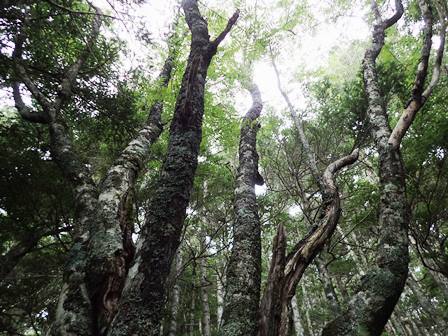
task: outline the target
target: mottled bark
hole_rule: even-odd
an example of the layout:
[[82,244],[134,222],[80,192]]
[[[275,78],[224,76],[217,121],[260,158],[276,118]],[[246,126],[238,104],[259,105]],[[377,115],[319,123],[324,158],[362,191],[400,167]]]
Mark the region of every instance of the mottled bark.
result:
[[192,33],[191,48],[170,128],[170,134],[167,154],[147,210],[145,222],[138,244],[136,257],[128,277],[123,297],[120,303],[119,311],[112,324],[110,335],[158,335],[160,328],[160,322],[165,300],[165,286],[172,262],[179,244],[196,168],[202,133],[202,119],[204,111],[204,92],[205,80],[210,62],[217,50],[218,45],[229,31],[238,18],[237,12],[230,20],[227,27],[214,41],[210,41],[207,24],[200,14],[196,0],[185,0],[182,4],[188,25]]
[[236,177],[234,206],[235,218],[233,229],[233,246],[226,274],[226,292],[225,296],[222,327],[219,334],[223,336],[255,335],[257,328],[257,307],[259,306],[261,273],[261,230],[255,191],[255,185],[264,183],[258,171],[258,154],[256,148],[256,137],[259,126],[257,120],[263,107],[259,90],[254,83],[249,89],[252,97],[252,105],[243,119],[240,131],[239,154],[239,164]]
[[[41,111],[32,111],[23,103],[18,83],[13,83],[13,93],[17,108],[23,118],[32,122],[45,123],[49,125],[52,156],[61,169],[66,179],[72,183],[75,195],[76,217],[75,240],[64,275],[64,282],[56,315],[56,321],[51,330],[51,334],[60,335],[79,335],[104,334],[117,310],[118,303],[129,266],[134,254],[134,249],[131,237],[133,230],[132,214],[133,206],[133,188],[139,173],[148,159],[150,146],[159,136],[162,130],[161,115],[163,104],[160,100],[156,101],[151,108],[145,125],[127,146],[109,170],[100,186],[96,186],[86,165],[80,160],[75,152],[60,112],[64,104],[72,96],[72,87],[80,70],[89,56],[99,33],[102,13],[92,6],[97,11],[93,18],[92,31],[84,49],[74,63],[65,69],[59,90],[53,102],[47,99],[37,88],[28,76],[26,69],[21,60],[23,36],[18,36],[15,50],[13,55],[17,76],[26,86],[41,107]],[[170,78],[173,61],[173,51],[171,47],[169,55],[159,78],[159,85],[166,86]]]
[[429,62],[432,44],[433,26],[432,10],[428,0],[419,0],[418,2],[425,22],[423,32],[423,45],[412,92],[412,96],[404,110],[399,120],[389,136],[388,142],[393,148],[397,148],[400,144],[402,139],[412,123],[417,113],[422,107],[428,99],[439,80],[445,46],[445,42],[447,25],[447,14],[443,5],[435,3],[438,12],[441,25],[440,32],[440,44],[436,53],[435,63],[433,69],[432,77],[429,83],[425,89],[425,82],[427,75],[429,66]]
[[[117,311],[118,304],[127,274],[135,252],[132,236],[134,231],[133,212],[133,201],[134,187],[139,174],[149,158],[151,145],[158,139],[162,131],[161,115],[163,108],[163,101],[157,99],[151,107],[144,127],[140,129],[136,137],[131,140],[108,171],[100,186],[97,209],[97,221],[90,231],[90,239],[88,249],[87,277],[89,293],[94,301],[97,333],[104,334]],[[174,50],[169,42],[169,53],[159,77],[157,84],[166,88],[171,77],[174,59]]]
[[376,59],[384,44],[385,30],[396,22],[403,14],[403,8],[400,1],[396,1],[396,11],[392,17],[384,21],[379,18],[374,28],[371,46],[367,49],[363,62],[363,70],[365,86],[369,105],[368,116],[372,131],[379,155],[380,199],[378,225],[381,229],[377,261],[375,266],[369,270],[362,280],[360,287],[355,295],[350,301],[347,311],[325,326],[322,335],[380,335],[392,312],[403,290],[407,276],[409,259],[408,250],[408,237],[407,232],[409,220],[407,204],[405,196],[405,185],[404,172],[399,149],[389,146],[388,140],[391,133],[377,78],[376,65]]
[[[376,68],[376,60],[384,44],[385,33],[386,29],[393,25],[403,15],[403,7],[400,1],[395,1],[395,14],[387,20],[382,20],[375,3],[376,22],[374,26],[371,45],[366,51],[363,62],[363,71],[365,87],[369,103],[368,118],[379,155],[380,197],[380,205],[378,225],[381,229],[380,234],[380,241],[376,265],[367,272],[358,291],[349,303],[348,311],[330,323],[324,328],[323,335],[380,335],[394,308],[404,287],[407,275],[409,258],[408,247],[408,239],[409,211],[405,195],[405,176],[399,148],[401,140],[406,130],[410,125],[414,116],[405,116],[411,109],[415,115],[427,98],[423,94],[424,83],[428,66],[429,51],[431,46],[432,24],[431,10],[427,1],[421,0],[419,4],[425,22],[424,37],[421,60],[418,68],[411,99],[403,116],[408,121],[405,128],[400,121],[392,133],[389,126],[387,114],[379,87]],[[439,49],[436,63],[441,55]],[[443,35],[446,28],[443,24]]]
[[[88,235],[84,234],[95,212],[97,197],[97,189],[86,166],[81,161],[75,153],[68,133],[61,118],[60,111],[73,94],[72,88],[80,70],[88,58],[91,50],[98,37],[101,24],[101,12],[98,8],[91,6],[94,10],[91,30],[84,48],[74,63],[64,69],[60,85],[53,100],[47,98],[29,76],[24,62],[22,58],[23,46],[26,38],[21,30],[16,37],[13,59],[16,81],[12,84],[15,103],[17,109],[22,118],[30,122],[47,124],[49,128],[51,155],[60,168],[64,176],[73,186],[75,202],[75,220],[77,224],[74,229],[75,236],[74,245],[70,253],[64,274],[64,281],[56,314],[56,320],[51,330],[51,334],[76,335],[89,335],[92,327],[91,310],[91,305],[84,282],[85,250]],[[24,104],[20,91],[19,82],[24,83],[30,93],[40,106],[39,110],[32,110]],[[29,19],[26,9],[23,25],[26,25]]]

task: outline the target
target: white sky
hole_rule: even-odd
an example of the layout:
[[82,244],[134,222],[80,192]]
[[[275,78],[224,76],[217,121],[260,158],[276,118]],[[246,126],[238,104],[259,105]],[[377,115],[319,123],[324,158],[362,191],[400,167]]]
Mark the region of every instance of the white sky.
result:
[[[313,31],[306,28],[306,23],[293,29],[296,35],[291,34],[291,40],[281,46],[283,50],[278,61],[284,87],[288,90],[294,103],[300,108],[304,108],[306,104],[298,82],[293,80],[300,68],[310,72],[326,65],[332,50],[337,47],[349,47],[352,41],[365,40],[369,35],[369,27],[365,20],[367,10],[359,5],[357,1],[353,1],[352,8],[347,16],[342,16],[334,22],[328,22],[328,14],[321,15],[322,13],[331,11],[331,1],[310,0],[310,8],[314,17],[319,17]],[[163,44],[179,2],[175,0],[148,0],[144,5],[133,8],[129,13],[142,18],[154,41]],[[282,109],[284,104],[276,85],[276,78],[269,60],[261,60],[254,66],[254,80],[259,86],[265,104]],[[137,64],[145,55],[144,49],[134,36],[137,27],[128,21],[124,24],[118,23],[115,32],[119,37],[125,39],[136,56],[126,58],[125,63],[128,67]],[[234,10],[233,1],[227,0],[201,0],[199,6],[206,6],[217,11],[223,16],[228,16]],[[120,14],[120,8],[112,9],[111,5],[118,6],[110,0],[95,0],[94,3],[110,14],[127,19],[124,15]],[[249,97],[244,91],[236,97],[235,105],[243,115],[251,103]],[[273,0],[246,0],[246,10],[256,5],[262,9],[271,7],[279,1]],[[360,62],[361,54],[355,55],[351,62],[356,64]],[[244,14],[240,16],[240,21],[244,19]],[[272,12],[273,16],[280,14]]]

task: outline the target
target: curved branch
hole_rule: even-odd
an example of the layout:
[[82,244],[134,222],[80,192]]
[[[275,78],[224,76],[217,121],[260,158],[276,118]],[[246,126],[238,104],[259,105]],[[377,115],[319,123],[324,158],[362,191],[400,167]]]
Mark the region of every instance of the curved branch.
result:
[[427,76],[429,60],[432,43],[432,30],[433,22],[431,8],[427,0],[420,0],[419,3],[424,19],[425,24],[424,29],[424,37],[420,60],[417,71],[411,99],[402,114],[400,118],[389,137],[388,143],[393,148],[398,148],[406,132],[411,125],[417,113],[425,103],[439,79],[441,66],[443,55],[445,42],[446,24],[445,19],[441,17],[442,24],[441,31],[441,42],[436,55],[436,59],[430,84],[424,91],[425,80]]
[[48,113],[46,113],[46,110],[37,111],[30,108],[23,102],[22,97],[20,91],[19,82],[13,82],[12,84],[13,92],[13,96],[16,107],[21,117],[25,120],[35,123],[48,124],[51,119]]

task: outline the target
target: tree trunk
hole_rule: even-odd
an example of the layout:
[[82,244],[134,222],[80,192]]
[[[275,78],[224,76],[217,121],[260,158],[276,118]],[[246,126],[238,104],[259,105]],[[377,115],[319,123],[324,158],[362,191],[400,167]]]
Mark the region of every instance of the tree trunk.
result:
[[319,277],[323,285],[324,291],[325,296],[330,306],[330,309],[333,315],[335,316],[339,314],[341,310],[339,301],[331,278],[324,260],[323,261],[322,256],[317,256],[315,259],[315,263],[317,267],[319,273]]
[[407,277],[409,257],[408,250],[408,236],[407,232],[409,221],[407,202],[405,196],[405,176],[399,149],[390,147],[388,141],[391,131],[388,123],[386,110],[383,105],[377,78],[375,61],[384,43],[384,32],[387,27],[385,23],[392,25],[400,18],[403,12],[403,7],[397,2],[397,11],[391,19],[375,25],[372,45],[366,52],[363,63],[364,81],[369,104],[368,116],[379,155],[380,166],[379,170],[380,182],[380,208],[379,213],[380,243],[376,265],[367,272],[355,297],[350,300],[348,310],[325,326],[322,336],[351,335],[380,335],[392,312],[403,290]]
[[300,313],[296,297],[296,295],[292,298],[291,302],[291,306],[293,315],[293,319],[295,331],[295,335],[298,336],[304,336],[304,331],[301,320]]
[[204,257],[202,257],[199,262],[200,272],[200,289],[202,305],[202,336],[210,336],[211,334],[210,309],[209,302],[208,289],[210,284],[207,278],[207,259]]
[[114,336],[135,334],[152,336],[158,334],[165,300],[166,282],[175,253],[179,244],[198,160],[199,149],[202,136],[202,121],[204,110],[204,90],[208,67],[220,43],[239,17],[237,13],[231,18],[225,30],[214,41],[210,41],[206,22],[201,16],[195,0],[184,0],[182,4],[189,27],[192,33],[191,48],[171,124],[167,154],[146,213],[145,223],[139,238],[136,257],[127,279],[127,285],[124,290],[118,313],[113,322],[110,334]]
[[174,284],[171,295],[170,313],[170,317],[168,331],[168,336],[177,336],[177,325],[178,315],[180,307],[180,287],[178,278],[182,270],[182,257],[180,251],[176,255],[175,261],[174,278]]
[[315,335],[313,326],[311,321],[310,314],[311,309],[312,309],[307,290],[304,282],[301,283],[302,296],[302,300],[304,304],[305,315],[306,319],[308,332],[309,336],[313,336]]
[[224,274],[223,279],[221,279],[218,274],[216,282],[217,284],[217,324],[218,330],[221,328],[223,311],[224,307],[224,297],[225,295],[223,283],[225,283],[225,276]]
[[[80,198],[77,202],[80,206],[79,221],[83,230],[76,239],[70,253],[70,261],[69,266],[64,273],[65,282],[61,293],[59,307],[56,319],[56,326],[53,330],[57,334],[70,330],[67,321],[70,312],[66,307],[75,310],[84,306],[90,310],[82,315],[88,314],[91,321],[90,330],[86,334],[104,334],[117,310],[119,301],[128,269],[134,254],[134,248],[131,235],[133,231],[133,188],[139,173],[148,159],[152,143],[156,141],[162,130],[160,119],[163,106],[162,101],[156,101],[150,109],[146,125],[140,130],[137,136],[128,144],[114,164],[108,171],[102,184],[99,188],[99,196],[93,196],[84,192],[87,188],[81,184]],[[64,167],[68,167],[77,161],[69,156],[73,149],[67,149],[69,142],[62,138],[62,128],[55,128],[53,138],[60,139],[57,144],[53,144],[54,151],[63,153],[56,158]],[[173,58],[170,53],[160,75],[161,85],[166,86],[171,76]],[[82,319],[73,315],[73,323],[80,319],[85,326],[89,325]],[[86,302],[79,302],[82,297]]]
[[[310,223],[311,227],[306,236],[294,246],[287,256],[276,255],[272,260],[269,274],[276,274],[270,279],[262,300],[260,311],[260,330],[259,335],[277,335],[284,336],[288,335],[290,301],[295,294],[296,288],[305,270],[323,248],[325,244],[332,235],[338,223],[341,209],[339,192],[335,182],[335,174],[343,168],[355,162],[358,158],[359,150],[355,149],[351,154],[343,157],[329,164],[321,175],[318,169],[313,152],[305,135],[301,118],[297,117],[295,110],[286,93],[281,87],[280,76],[273,58],[273,64],[278,83],[278,87],[288,106],[299,135],[299,140],[302,144],[307,158],[307,164],[316,183],[319,187],[322,199],[322,204],[319,216],[315,223]],[[284,235],[284,231],[280,224],[276,238],[279,242],[287,237],[279,239],[279,235]],[[310,208],[305,196],[303,199],[305,211],[308,212]]]
[[239,155],[239,165],[236,179],[234,208],[235,214],[233,242],[233,246],[227,270],[226,278],[227,282],[223,316],[223,324],[219,334],[223,336],[247,336],[256,334],[257,326],[257,307],[259,306],[261,273],[261,230],[255,191],[255,184],[262,185],[263,181],[258,171],[258,155],[256,149],[256,137],[259,126],[257,121],[262,109],[261,95],[257,86],[253,83],[250,89],[253,104],[243,119],[240,132]]

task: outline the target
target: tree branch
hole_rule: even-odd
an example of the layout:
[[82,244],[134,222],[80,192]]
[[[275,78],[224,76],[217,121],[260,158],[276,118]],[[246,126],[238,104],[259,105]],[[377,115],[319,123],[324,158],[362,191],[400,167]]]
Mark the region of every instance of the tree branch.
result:
[[237,21],[239,17],[240,12],[241,11],[237,10],[228,21],[228,22],[225,28],[216,38],[216,39],[211,42],[211,44],[215,47],[213,48],[217,48],[219,45],[224,39],[228,33],[229,33],[233,26]]
[[22,97],[20,91],[19,82],[13,82],[12,84],[13,92],[13,96],[16,107],[21,117],[26,120],[30,122],[37,123],[48,124],[50,121],[50,117],[45,110],[37,111],[30,108],[23,102]]
[[102,11],[97,7],[90,5],[95,11],[96,14],[93,20],[90,35],[85,46],[83,50],[78,57],[78,59],[73,64],[68,67],[62,80],[58,94],[55,104],[55,109],[58,111],[66,100],[70,98],[73,93],[72,89],[77,76],[78,76],[80,70],[86,61],[92,51],[92,49],[97,40],[102,22],[102,17],[101,19]]
[[436,53],[436,57],[431,80],[426,89],[424,89],[425,80],[427,76],[429,60],[432,42],[432,29],[433,23],[431,9],[427,0],[420,0],[419,3],[425,22],[424,33],[424,38],[420,61],[417,71],[412,93],[412,97],[402,114],[391,134],[388,141],[389,145],[393,148],[398,148],[405,134],[411,125],[417,113],[426,102],[439,80],[443,56],[445,44],[447,22],[441,6],[437,6],[441,22],[441,28],[440,35],[441,41],[438,49]]

